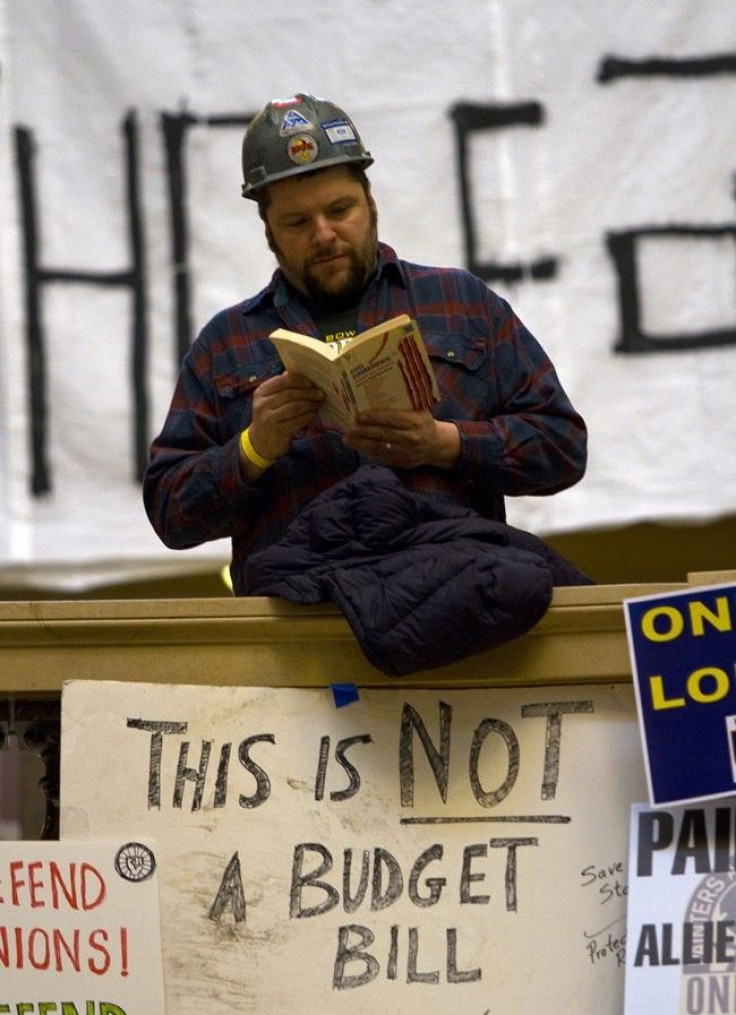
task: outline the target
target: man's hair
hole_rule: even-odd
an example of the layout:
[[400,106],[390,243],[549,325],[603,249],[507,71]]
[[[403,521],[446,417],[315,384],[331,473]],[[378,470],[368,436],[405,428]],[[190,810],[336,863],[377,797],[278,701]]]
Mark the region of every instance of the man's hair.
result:
[[[370,182],[364,168],[358,164],[348,163],[345,167],[350,175],[360,184],[366,195],[366,197],[370,197]],[[266,214],[271,202],[270,192],[271,188],[270,183],[257,192],[255,196],[259,215],[264,222],[266,222]],[[298,179],[324,172],[333,167],[328,166],[317,169],[308,174],[301,174],[291,178]]]

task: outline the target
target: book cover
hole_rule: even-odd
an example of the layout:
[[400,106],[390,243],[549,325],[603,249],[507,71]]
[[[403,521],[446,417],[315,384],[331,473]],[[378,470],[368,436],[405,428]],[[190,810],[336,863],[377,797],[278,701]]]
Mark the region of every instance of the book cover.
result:
[[360,412],[379,409],[402,410],[428,409],[440,399],[435,375],[417,323],[406,315],[399,315],[356,336],[334,342],[327,342],[284,329],[278,329],[270,335],[287,370],[304,375],[323,391],[326,398],[320,413],[324,420],[346,428],[354,422]]

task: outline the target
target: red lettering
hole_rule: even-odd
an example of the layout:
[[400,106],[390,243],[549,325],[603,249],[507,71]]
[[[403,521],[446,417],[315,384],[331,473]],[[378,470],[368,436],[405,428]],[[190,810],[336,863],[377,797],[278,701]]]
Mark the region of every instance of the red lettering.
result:
[[[108,934],[104,929],[94,930],[90,935],[89,940],[90,948],[95,951],[100,953],[101,959],[99,965],[92,956],[89,958],[87,964],[90,971],[97,975],[102,975],[108,971],[111,965],[111,957],[109,949],[107,948]],[[98,938],[104,942],[98,944]]]
[[30,964],[34,969],[41,970],[45,970],[49,968],[51,963],[51,948],[48,933],[41,928],[35,928],[30,931],[27,944],[28,958]]
[[43,908],[46,904],[39,895],[43,891],[44,885],[41,875],[37,876],[37,872],[41,871],[43,867],[43,861],[35,861],[28,865],[29,886],[31,908]]
[[34,909],[49,906],[56,910],[66,906],[74,910],[89,911],[101,905],[106,897],[106,883],[101,873],[91,863],[70,863],[65,870],[56,861],[49,861],[45,872],[45,861],[35,861],[27,864],[23,861],[14,861],[9,864],[10,880],[10,900],[13,906],[27,905]]
[[64,960],[63,956],[65,952],[71,966],[75,972],[81,972],[80,953],[80,932],[78,929],[73,931],[72,946],[61,932],[56,928],[53,933],[54,952],[57,972],[61,972],[64,967]]
[[[86,911],[93,909],[102,904],[106,896],[106,887],[104,879],[100,873],[89,863],[82,863],[80,872],[81,878],[82,909]],[[96,896],[93,894],[96,890]]]
[[10,864],[11,900],[13,905],[20,905],[19,892],[20,888],[25,887],[25,880],[20,877],[20,873],[24,866],[24,861],[12,861]]
[[77,891],[76,884],[76,864],[72,862],[69,866],[69,879],[71,883],[69,887],[65,884],[59,866],[56,862],[50,861],[50,878],[53,909],[60,909],[60,894],[63,894],[67,904],[73,909],[78,909]]

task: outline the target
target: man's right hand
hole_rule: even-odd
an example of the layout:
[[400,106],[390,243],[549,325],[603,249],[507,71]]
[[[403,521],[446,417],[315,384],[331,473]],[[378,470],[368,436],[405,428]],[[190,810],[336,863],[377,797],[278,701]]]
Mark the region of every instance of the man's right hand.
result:
[[[254,449],[263,459],[274,460],[287,452],[295,435],[312,421],[324,398],[322,392],[305,377],[287,372],[262,382],[255,390],[253,400],[253,418],[249,428],[250,439]],[[249,477],[261,472],[249,462],[242,461]]]

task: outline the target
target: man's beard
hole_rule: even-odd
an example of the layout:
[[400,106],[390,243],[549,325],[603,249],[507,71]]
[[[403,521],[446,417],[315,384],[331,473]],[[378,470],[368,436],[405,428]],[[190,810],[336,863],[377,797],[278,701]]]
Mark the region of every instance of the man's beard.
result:
[[341,311],[349,308],[358,302],[363,292],[375,262],[375,258],[367,265],[354,250],[349,250],[346,255],[349,259],[349,272],[338,288],[323,283],[309,267],[305,268],[302,279],[302,283],[310,299],[317,304],[333,310]]
[[289,282],[301,291],[306,291],[306,295],[315,303],[329,310],[342,311],[355,305],[359,300],[375,268],[377,253],[377,215],[375,209],[371,207],[369,233],[363,246],[357,250],[351,248],[344,254],[349,260],[349,271],[339,288],[323,283],[315,272],[306,265],[298,281],[290,268],[288,261],[267,229],[269,245]]

